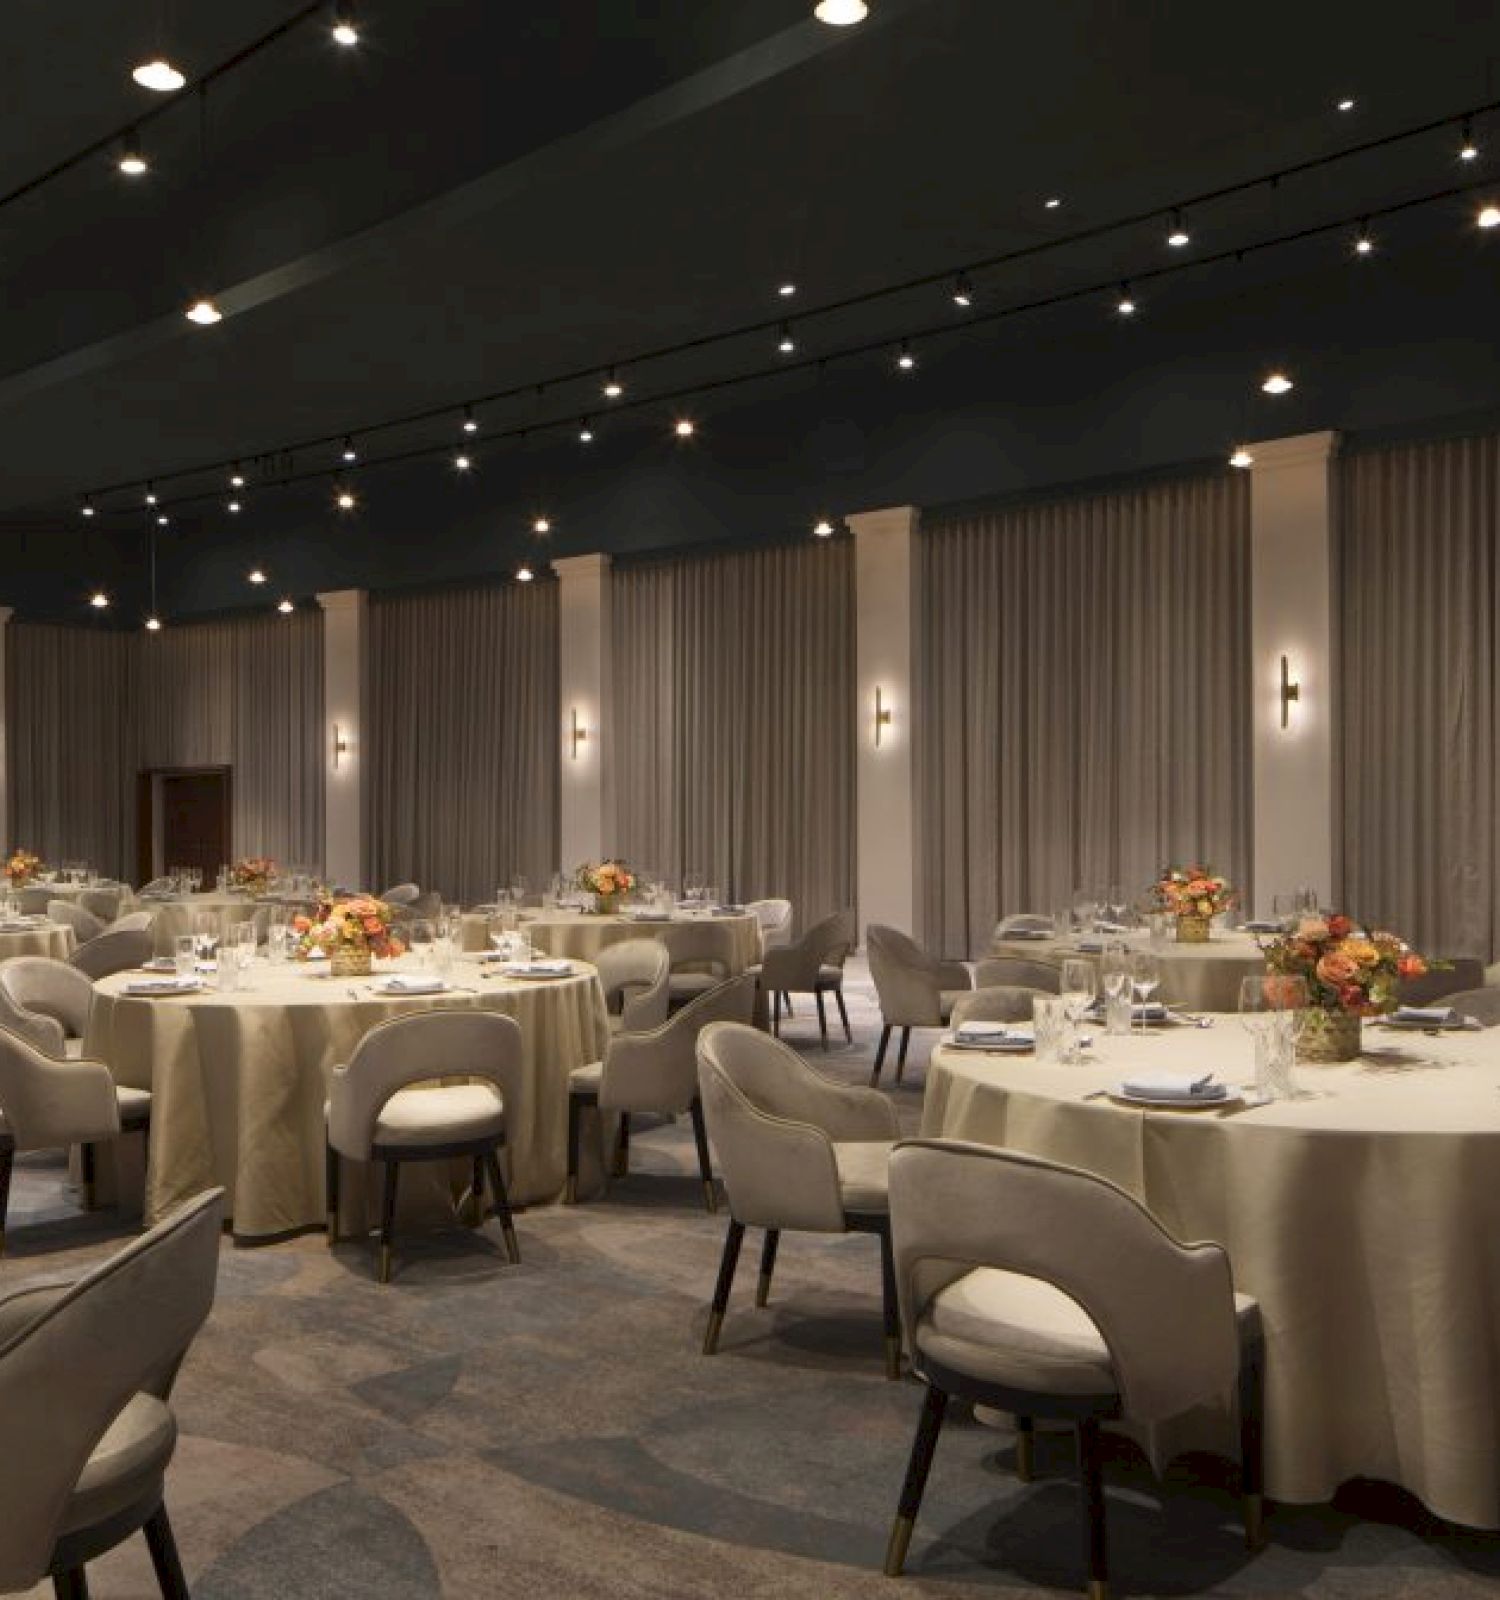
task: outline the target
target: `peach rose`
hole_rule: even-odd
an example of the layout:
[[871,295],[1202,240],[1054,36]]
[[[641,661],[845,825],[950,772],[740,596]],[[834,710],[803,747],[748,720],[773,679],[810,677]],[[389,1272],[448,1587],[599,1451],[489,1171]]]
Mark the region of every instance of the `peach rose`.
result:
[[1330,937],[1330,924],[1322,918],[1308,917],[1300,921],[1295,935],[1302,940],[1317,943],[1321,943]]
[[1359,964],[1347,955],[1337,951],[1330,951],[1319,958],[1315,969],[1318,979],[1329,986],[1342,990],[1356,979],[1359,973]]

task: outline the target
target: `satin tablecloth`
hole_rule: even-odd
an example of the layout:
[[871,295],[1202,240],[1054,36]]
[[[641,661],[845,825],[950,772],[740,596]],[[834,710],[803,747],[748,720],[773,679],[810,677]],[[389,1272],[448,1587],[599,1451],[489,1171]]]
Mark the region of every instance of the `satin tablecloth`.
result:
[[1251,1077],[1251,1041],[1232,1018],[1220,1018],[1214,1029],[1178,1028],[1140,1038],[1096,1037],[1087,1066],[1038,1065],[1035,1060],[935,1049],[927,1077],[922,1132],[1019,1149],[1102,1174],[1137,1196],[1179,1239],[1217,1241],[1229,1251],[1237,1285],[1262,1304],[1268,1345],[1266,1459],[1268,1494],[1291,1503],[1324,1503],[1345,1480],[1365,1475],[1405,1487],[1438,1515],[1479,1528],[1500,1528],[1500,1031],[1429,1036],[1366,1026],[1367,1056],[1347,1067],[1300,1066],[1297,1082],[1312,1095],[1222,1118],[1205,1111],[1146,1111],[1081,1097],[1139,1068],[1215,1069],[1227,1083]]
[[[272,1237],[325,1223],[324,1105],[331,1068],[346,1061],[366,1030],[393,1016],[438,1006],[495,1010],[515,1017],[523,1030],[525,1106],[507,1116],[507,1182],[514,1204],[552,1199],[562,1191],[566,1174],[567,1081],[570,1069],[601,1058],[610,1033],[602,993],[592,967],[566,979],[517,981],[486,975],[478,962],[458,961],[452,981],[477,991],[393,998],[375,993],[369,979],[332,979],[303,964],[255,961],[249,991],[155,998],[125,996],[123,990],[138,974],[122,973],[99,982],[84,1053],[104,1060],[121,1084],[152,1089],[153,1105],[145,1212],[152,1221],[211,1184],[223,1184],[237,1239]],[[363,1225],[363,1184],[344,1185],[359,1197],[349,1228]],[[409,967],[405,962],[378,964],[377,975]]]
[[[548,955],[592,961],[604,946],[635,938],[654,938],[663,941],[671,952],[679,930],[715,923],[729,928],[733,963],[731,977],[761,961],[760,923],[754,914],[719,916],[675,915],[668,921],[636,921],[627,916],[555,911],[521,912],[521,925]],[[463,947],[471,951],[489,948],[490,917],[472,912],[463,917]]]
[[[1085,943],[1105,939],[1122,942],[1130,952],[1147,951],[1159,957],[1162,973],[1159,995],[1184,1008],[1203,1011],[1237,1012],[1240,978],[1264,973],[1265,961],[1252,935],[1237,931],[1215,933],[1206,944],[1179,944],[1170,939],[1154,946],[1145,932],[1134,932],[1127,936],[1088,936]],[[1009,938],[994,940],[989,955],[1060,962],[1066,957],[1081,956],[1098,965],[1099,951],[1080,950],[1077,936],[1061,939],[1026,940]]]
[[76,947],[76,938],[70,926],[47,922],[27,929],[14,931],[0,931],[0,961],[23,956],[43,956],[66,960]]

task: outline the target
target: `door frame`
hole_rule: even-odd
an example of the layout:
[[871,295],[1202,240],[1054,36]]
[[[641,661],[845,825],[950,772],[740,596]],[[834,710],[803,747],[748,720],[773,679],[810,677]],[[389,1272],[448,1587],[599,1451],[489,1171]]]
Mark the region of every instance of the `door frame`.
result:
[[155,875],[154,866],[157,809],[161,779],[216,775],[222,778],[222,829],[226,847],[226,859],[232,859],[232,769],[228,764],[140,768],[137,775],[136,840],[137,883],[146,883]]

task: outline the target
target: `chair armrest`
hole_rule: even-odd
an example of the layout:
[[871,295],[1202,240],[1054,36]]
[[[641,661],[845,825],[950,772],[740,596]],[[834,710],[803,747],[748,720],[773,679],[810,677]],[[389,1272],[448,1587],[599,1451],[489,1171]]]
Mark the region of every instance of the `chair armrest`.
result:
[[819,1124],[831,1141],[840,1142],[894,1141],[900,1137],[899,1121],[893,1102],[881,1090],[864,1087],[833,1086],[833,1093],[822,1103]]
[[70,1282],[54,1282],[23,1286],[0,1299],[0,1354],[14,1340],[30,1328],[67,1294],[74,1285]]
[[935,961],[931,970],[933,978],[942,991],[969,989],[973,987],[973,977],[970,969],[966,963],[959,961]]
[[687,1039],[683,1048],[674,1048],[673,1025],[669,1023],[645,1033],[618,1032],[610,1040],[602,1074],[599,1101],[602,1110],[626,1110],[671,1115],[687,1110],[697,1093],[693,1040]]

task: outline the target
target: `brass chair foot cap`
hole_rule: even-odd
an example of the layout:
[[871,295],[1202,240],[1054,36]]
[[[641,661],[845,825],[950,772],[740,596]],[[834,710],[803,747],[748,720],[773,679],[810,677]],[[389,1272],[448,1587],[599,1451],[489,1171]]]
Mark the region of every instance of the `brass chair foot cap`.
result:
[[883,1573],[888,1577],[900,1577],[903,1573],[906,1558],[914,1529],[914,1518],[897,1515],[889,1538]]
[[716,1354],[718,1341],[723,1321],[723,1314],[711,1312],[708,1320],[703,1347],[703,1355],[710,1356]]

